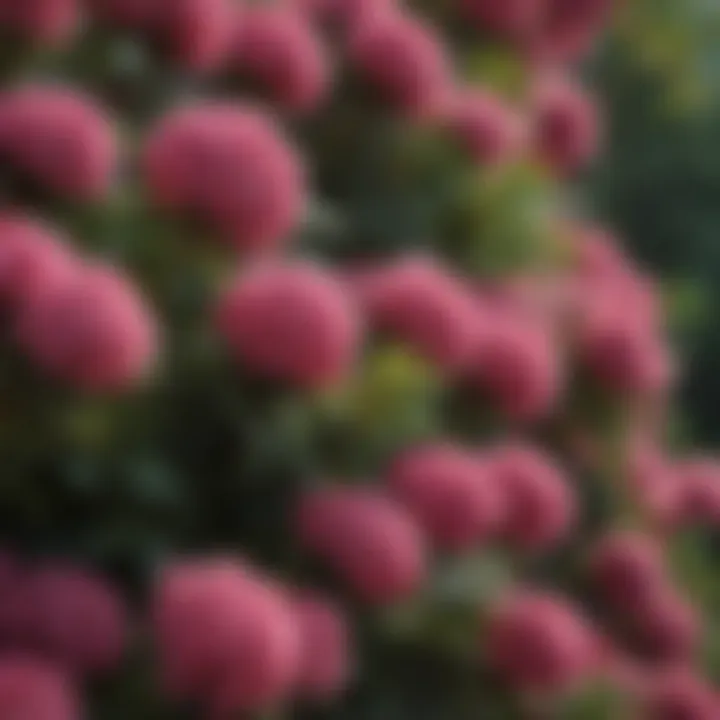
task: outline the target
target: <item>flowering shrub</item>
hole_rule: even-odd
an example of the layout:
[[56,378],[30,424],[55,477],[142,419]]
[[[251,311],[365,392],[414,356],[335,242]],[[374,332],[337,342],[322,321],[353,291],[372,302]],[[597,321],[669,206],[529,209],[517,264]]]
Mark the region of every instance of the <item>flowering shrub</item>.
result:
[[[0,100],[0,310],[3,322],[0,429],[3,482],[0,488],[0,720],[322,717],[718,720],[718,610],[686,575],[687,564],[703,565],[708,537],[720,527],[720,460],[676,447],[667,423],[677,369],[658,287],[623,251],[621,239],[574,210],[565,189],[603,146],[601,102],[580,82],[579,64],[601,35],[612,9],[609,0],[456,0],[440,3],[381,0],[31,0],[0,1],[0,33],[8,48]],[[489,48],[512,73],[495,73]]]

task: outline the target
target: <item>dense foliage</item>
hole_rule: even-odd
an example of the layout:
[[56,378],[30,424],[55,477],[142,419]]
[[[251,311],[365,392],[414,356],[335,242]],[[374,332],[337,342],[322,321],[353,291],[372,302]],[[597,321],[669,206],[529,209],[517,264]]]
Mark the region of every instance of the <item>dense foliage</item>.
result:
[[677,453],[669,429],[679,367],[669,342],[662,293],[610,232],[584,219],[578,177],[601,146],[605,122],[578,69],[611,18],[610,0],[465,0],[400,4],[389,0],[297,0],[274,4],[215,0],[0,0],[4,79],[0,100],[0,300],[4,317],[1,427],[0,718],[22,720],[290,717],[716,719],[720,642],[715,589],[701,582],[710,535],[720,524],[720,461],[702,454]]

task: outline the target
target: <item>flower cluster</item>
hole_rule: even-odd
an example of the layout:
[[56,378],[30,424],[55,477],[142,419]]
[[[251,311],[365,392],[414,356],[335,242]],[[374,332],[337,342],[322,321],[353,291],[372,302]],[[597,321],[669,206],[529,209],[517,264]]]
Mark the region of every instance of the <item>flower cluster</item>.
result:
[[[156,668],[156,701],[193,708],[213,720],[336,701],[360,678],[365,647],[382,643],[388,614],[399,613],[418,634],[458,609],[444,594],[447,569],[491,557],[504,571],[487,589],[463,592],[463,634],[472,647],[457,658],[507,691],[522,712],[534,704],[558,718],[567,699],[605,682],[621,693],[628,715],[649,720],[716,720],[718,699],[700,661],[704,614],[673,568],[672,544],[687,528],[720,527],[720,460],[666,448],[664,422],[676,376],[659,290],[611,232],[552,208],[532,220],[545,231],[531,262],[501,273],[459,259],[441,221],[408,249],[354,247],[344,220],[364,219],[364,191],[332,174],[344,152],[356,159],[389,205],[408,191],[407,178],[426,161],[443,181],[442,218],[477,188],[491,192],[524,171],[557,186],[593,161],[604,131],[595,99],[580,83],[577,65],[601,32],[610,10],[610,0],[455,0],[442,9],[382,0],[288,0],[271,4],[213,0],[0,0],[0,36],[25,52],[65,53],[59,81],[24,77],[0,90],[0,305],[9,348],[41,378],[59,384],[69,395],[122,396],[144,382],[159,389],[162,412],[151,412],[122,441],[99,454],[111,470],[208,427],[231,439],[202,444],[201,462],[173,445],[168,473],[183,489],[183,517],[152,554],[151,589],[142,580],[133,613],[140,641],[127,644],[128,610],[114,586],[74,564],[1,558],[0,565],[0,719],[78,720],[84,712],[81,690],[138,658],[148,639]],[[425,407],[410,406],[413,430],[397,426],[379,449],[364,444],[385,418],[383,409],[358,420],[355,406],[375,361],[390,354],[423,377]],[[525,81],[511,91],[465,79],[468,32],[474,46],[489,40],[519,58]],[[252,518],[275,548],[260,552],[237,527],[205,538],[203,512],[220,503],[218,526],[250,497],[275,502],[276,483],[289,482],[279,511]],[[187,390],[222,404],[222,425],[207,407],[184,414],[171,430],[179,385],[216,370],[227,388],[207,379]],[[123,78],[125,54],[107,51],[75,68],[84,46],[130,52],[163,87]],[[53,447],[54,456],[22,477],[46,479],[63,499],[67,448]],[[304,413],[299,452],[284,458],[286,434],[259,439],[248,424],[295,432],[298,405]],[[368,141],[394,131],[377,178],[362,162]],[[98,224],[126,237],[126,249],[80,250],[80,242],[104,235]],[[108,483],[108,494],[124,519],[127,488]],[[91,488],[71,510],[98,515]],[[325,208],[337,236],[327,253],[321,220]],[[442,27],[449,15],[453,25],[468,25],[456,43]],[[155,475],[142,481],[145,496],[165,491]],[[475,236],[477,257],[493,232],[483,226]],[[188,253],[201,281],[177,268]],[[357,642],[360,628],[373,626],[372,643]],[[184,333],[196,322],[204,329],[183,346]],[[572,563],[572,581],[556,572],[561,562]],[[426,410],[436,423],[417,430]]]
[[0,561],[0,645],[2,656],[0,663],[0,710],[5,717],[34,718],[41,720],[75,720],[80,714],[79,686],[96,676],[106,676],[118,669],[124,655],[128,632],[127,610],[118,590],[104,579],[88,571],[65,562],[25,563],[5,552]]

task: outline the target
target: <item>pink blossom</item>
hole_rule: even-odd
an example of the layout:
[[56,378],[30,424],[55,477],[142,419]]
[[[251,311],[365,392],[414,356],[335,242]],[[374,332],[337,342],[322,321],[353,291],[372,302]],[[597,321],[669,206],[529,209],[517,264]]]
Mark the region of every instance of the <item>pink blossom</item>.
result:
[[264,377],[288,382],[305,387],[320,387],[335,383],[347,375],[353,366],[360,341],[360,324],[354,306],[340,284],[322,268],[297,262],[260,265],[240,274],[220,301],[217,318],[218,327],[233,355],[251,371]]
[[368,273],[355,282],[354,286],[372,327],[393,339],[406,344],[420,356],[447,372],[455,373],[467,362],[474,347],[477,335],[477,314],[473,300],[460,281],[431,258],[413,257],[395,262]]
[[94,101],[71,88],[35,85],[29,85],[8,91],[0,99],[0,151],[15,170],[25,176],[39,187],[56,195],[73,200],[95,200],[105,196],[114,180],[118,154],[117,141],[112,121]]
[[70,684],[65,676],[54,667],[28,657],[17,655],[11,655],[0,659],[0,716],[9,720],[80,720],[81,715],[80,704],[75,690]]
[[239,14],[230,63],[231,71],[249,80],[262,89],[267,96],[289,110],[305,112],[314,110],[323,99],[330,82],[330,67],[320,38],[304,15],[288,7],[258,5],[249,7]]
[[63,44],[71,39],[78,27],[79,13],[77,0],[0,0],[0,29],[8,34],[39,45],[53,45]]
[[289,696],[298,673],[300,642],[297,625],[285,597],[274,585],[248,566],[228,560],[208,558],[180,562],[170,566],[160,575],[156,589],[153,610],[154,627],[164,688],[172,698],[197,700],[222,718],[232,712],[261,710]]
[[301,218],[305,195],[303,169],[298,156],[271,118],[255,108],[240,104],[201,104],[172,111],[161,120],[146,142],[144,158],[145,176],[152,197],[159,206],[203,220],[239,250],[260,251],[273,250],[288,242],[290,233]]
[[571,689],[587,677],[596,659],[594,634],[588,624],[573,606],[561,597],[535,591],[515,591],[510,596],[501,598],[490,612],[483,640],[487,662],[513,686],[524,690],[548,693],[562,692]]
[[350,52],[351,63],[358,76],[393,110],[413,119],[425,119],[438,117],[444,111],[449,99],[451,84],[450,64],[440,40],[431,27],[412,16],[398,13],[386,14],[361,24],[351,41]]
[[393,495],[411,511],[431,539],[443,548],[452,551],[467,550],[488,539],[499,529],[504,510],[501,491],[482,463],[468,451],[447,442],[409,448],[393,460],[388,472],[388,481]]
[[545,551],[565,540],[577,519],[577,509],[575,497],[567,479],[552,459],[534,447],[515,444],[502,447],[494,452],[490,460],[490,472],[495,475],[497,485],[502,488],[506,498],[506,517],[503,536],[510,545],[524,551]]
[[301,545],[322,560],[355,592],[365,601],[375,604],[385,604],[404,599],[414,593],[424,580],[426,572],[426,555],[422,535],[410,516],[399,504],[372,489],[335,487],[311,492],[301,499],[297,512],[297,533]]
[[148,308],[128,279],[112,268],[96,265],[79,267],[63,281],[36,294],[20,315],[18,326],[18,338],[21,346],[39,367],[56,378],[89,390],[110,391],[123,389],[140,381],[149,371],[157,354],[158,330]]
[[127,631],[126,608],[116,589],[102,578],[69,566],[48,565],[28,574],[27,582],[27,597],[31,606],[30,615],[32,623],[30,630],[35,647],[56,660],[64,667],[82,675],[107,672],[116,668],[123,656]]

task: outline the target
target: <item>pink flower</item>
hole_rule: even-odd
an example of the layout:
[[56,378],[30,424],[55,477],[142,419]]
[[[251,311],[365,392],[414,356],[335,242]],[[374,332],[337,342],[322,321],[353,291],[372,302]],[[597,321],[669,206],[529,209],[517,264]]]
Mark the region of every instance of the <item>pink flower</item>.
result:
[[571,604],[560,597],[535,591],[516,591],[509,596],[502,598],[489,614],[483,640],[487,663],[510,684],[522,690],[548,693],[563,692],[571,689],[587,677],[596,660],[595,636],[588,624]]
[[684,513],[682,491],[676,469],[673,463],[654,442],[638,440],[632,444],[627,461],[627,471],[630,491],[634,500],[646,517],[654,523],[660,530],[667,531],[676,528],[683,520]]
[[448,101],[451,87],[451,75],[450,64],[440,40],[431,27],[410,15],[397,12],[386,14],[361,23],[351,40],[350,51],[351,63],[358,76],[393,110],[413,119],[435,118],[444,111]]
[[636,613],[628,618],[630,634],[641,653],[650,660],[661,665],[686,662],[691,659],[698,645],[701,629],[697,613],[691,605],[670,588],[660,594],[641,612]]
[[0,153],[20,173],[39,187],[56,195],[74,200],[94,200],[106,195],[113,180],[117,161],[117,142],[112,122],[92,100],[69,88],[33,85],[11,90],[0,98]]
[[398,261],[360,278],[354,285],[371,325],[380,332],[406,344],[422,357],[447,372],[457,372],[467,361],[475,345],[477,320],[475,304],[459,280],[431,259],[418,257]]
[[548,0],[462,0],[461,6],[465,16],[473,22],[480,31],[514,41],[525,40],[536,32],[539,25],[542,20],[542,14]]
[[588,51],[593,41],[601,31],[609,15],[612,4],[611,0],[464,0],[461,7],[465,15],[480,31],[518,44],[540,63],[572,61]]
[[14,0],[0,0],[0,29],[5,33],[39,45],[47,44],[54,45],[62,44],[70,40],[78,26],[79,14],[77,0],[25,0],[21,2]]
[[287,697],[297,676],[300,650],[298,628],[283,594],[251,568],[228,560],[214,559],[199,559],[173,564],[160,575],[156,588],[153,609],[154,628],[164,689],[172,698],[196,700],[223,717],[233,712],[261,710]]
[[14,311],[19,310],[35,295],[65,278],[75,268],[74,259],[69,248],[64,245],[64,239],[58,236],[53,229],[34,219],[15,214],[0,215],[0,302],[2,306]]
[[655,283],[640,271],[623,251],[618,238],[603,229],[591,226],[574,228],[574,277],[577,284],[578,301],[581,306],[585,304],[587,309],[599,303],[615,306],[620,313],[631,315],[647,328],[656,328],[662,325],[662,304]]
[[265,94],[287,109],[305,112],[314,110],[322,100],[329,86],[330,68],[322,43],[309,21],[300,13],[291,8],[278,6],[251,6],[239,14],[233,49],[230,60],[231,70],[245,77],[263,90]]
[[233,355],[251,371],[264,377],[288,382],[305,387],[321,387],[335,383],[347,375],[353,365],[360,342],[359,320],[353,305],[340,284],[320,267],[297,262],[259,265],[240,275],[221,300],[218,310],[218,326]]
[[449,131],[475,162],[484,165],[498,165],[512,160],[518,156],[525,138],[525,128],[519,115],[497,97],[484,90],[466,90],[452,103],[447,122]]
[[352,651],[349,625],[341,608],[326,598],[306,593],[302,593],[292,601],[292,606],[300,634],[300,669],[296,690],[302,696],[313,701],[329,701],[343,692],[347,686],[353,669]]
[[587,297],[587,305],[581,315],[577,341],[580,362],[593,378],[606,388],[617,393],[632,396],[656,396],[665,393],[673,382],[675,370],[673,357],[655,328],[648,325],[648,318],[643,308],[638,308],[625,296],[626,303],[617,302],[619,297],[612,295],[612,286],[607,294],[602,292]]
[[305,196],[303,169],[298,156],[286,141],[271,118],[258,110],[244,105],[220,104],[201,104],[173,111],[159,122],[146,144],[144,159],[146,180],[153,198],[160,206],[199,218],[224,235],[231,244],[241,250],[272,250],[287,242],[289,234],[301,218]]
[[335,487],[311,492],[301,499],[297,512],[297,532],[301,545],[324,561],[345,583],[365,601],[375,604],[386,604],[401,600],[414,593],[424,580],[426,572],[426,559],[424,543],[418,527],[400,505],[372,489]]
[[555,75],[540,76],[533,91],[534,143],[538,155],[547,165],[561,173],[573,171],[588,163],[596,154],[600,140],[600,129],[598,112],[591,97],[575,82],[569,76]]
[[293,0],[294,6],[315,22],[346,34],[356,31],[361,24],[367,22],[374,22],[396,10],[396,0]]
[[81,714],[78,700],[75,690],[61,673],[52,666],[27,657],[11,655],[0,659],[0,717],[11,720],[80,720]]
[[593,550],[589,562],[589,572],[593,586],[600,594],[604,601],[610,604],[617,611],[643,612],[658,594],[665,591],[667,578],[665,572],[662,550],[651,537],[633,531],[617,531],[604,536]]
[[506,517],[502,535],[512,546],[524,551],[544,551],[550,549],[565,539],[575,523],[577,513],[576,500],[566,478],[552,460],[537,449],[530,446],[509,445],[499,449],[491,456],[489,470],[495,477],[495,483],[502,488],[506,498]]
[[30,615],[32,623],[30,630],[35,647],[56,660],[64,667],[82,675],[107,672],[114,669],[121,661],[125,647],[127,619],[125,606],[116,589],[99,577],[69,566],[49,565],[29,574],[27,581],[27,598],[31,606]]
[[500,491],[482,463],[469,452],[448,443],[411,447],[392,462],[388,472],[388,480],[392,494],[409,509],[431,539],[441,547],[451,551],[467,550],[488,539],[499,529],[504,509]]
[[92,14],[104,23],[133,31],[148,40],[161,54],[185,69],[203,72],[217,69],[225,58],[229,49],[234,9],[230,0],[91,0],[89,4]]
[[685,522],[707,524],[720,528],[720,463],[714,458],[693,457],[680,463],[676,467],[678,487],[682,505],[682,515]]
[[88,9],[94,19],[102,22],[110,26],[133,30],[141,30],[149,28],[163,6],[168,0],[87,0]]
[[663,671],[654,675],[648,684],[643,703],[645,713],[642,717],[651,720],[713,720],[718,717],[718,705],[711,686],[687,669],[682,668]]
[[472,363],[468,363],[465,376],[468,383],[484,392],[501,413],[511,419],[521,421],[532,421],[545,416],[554,409],[562,389],[562,374],[556,346],[547,327],[532,317],[526,317],[520,313],[490,308],[478,334]]
[[39,367],[58,379],[93,391],[110,391],[123,389],[141,380],[148,372],[156,357],[158,341],[156,325],[144,302],[126,278],[112,268],[97,265],[80,267],[65,280],[37,294],[19,316],[18,338],[22,347]]
[[537,39],[537,50],[541,58],[547,60],[566,61],[575,59],[588,51],[593,41],[602,30],[612,10],[613,4],[612,0],[543,0],[544,8],[542,23]]

